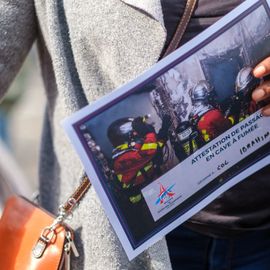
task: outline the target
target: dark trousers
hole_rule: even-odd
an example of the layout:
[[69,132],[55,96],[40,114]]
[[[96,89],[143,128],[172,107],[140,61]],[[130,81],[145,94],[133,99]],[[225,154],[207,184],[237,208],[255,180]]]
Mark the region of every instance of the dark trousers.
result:
[[199,234],[181,226],[180,226],[169,234],[167,237],[167,241],[172,264],[174,270],[255,270],[270,270],[270,230],[258,231],[243,234],[237,237],[224,239],[214,238]]

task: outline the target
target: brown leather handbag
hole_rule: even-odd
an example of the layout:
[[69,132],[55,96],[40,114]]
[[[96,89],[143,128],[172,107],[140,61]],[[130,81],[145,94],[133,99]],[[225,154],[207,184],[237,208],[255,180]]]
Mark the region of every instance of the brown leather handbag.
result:
[[7,202],[0,221],[0,269],[7,270],[49,270],[70,269],[70,255],[72,251],[76,257],[79,255],[74,244],[74,235],[72,229],[67,226],[64,221],[72,212],[74,208],[91,185],[87,177],[85,177],[79,187],[66,203],[60,207],[59,215],[55,217],[43,209],[24,198],[17,196],[10,197]]

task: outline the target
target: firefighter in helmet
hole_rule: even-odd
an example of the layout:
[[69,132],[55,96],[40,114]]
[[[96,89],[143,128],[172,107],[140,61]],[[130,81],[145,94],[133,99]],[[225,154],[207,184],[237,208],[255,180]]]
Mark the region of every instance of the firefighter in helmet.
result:
[[118,182],[132,204],[136,204],[142,200],[141,189],[154,179],[160,175],[160,165],[162,157],[162,149],[167,139],[168,130],[171,124],[170,120],[163,121],[162,127],[158,133],[156,133],[154,127],[146,122],[146,117],[138,117],[136,118],[122,118],[115,121],[110,125],[107,132],[108,137],[114,148],[112,153],[113,167]]
[[191,121],[181,121],[173,133],[170,134],[170,142],[173,147],[174,151],[175,154],[179,162],[180,162],[184,160],[191,155],[196,151],[202,146],[203,146],[203,142],[199,133],[197,129],[196,129]]
[[202,145],[201,142],[200,137],[197,130],[193,128],[189,121],[185,121],[181,122],[176,131],[177,131],[177,136],[179,141],[181,145],[182,151],[177,151],[176,155],[179,160],[180,161],[186,158],[194,153]]
[[213,91],[207,81],[203,80],[199,81],[191,91],[191,99],[193,107],[190,116],[190,120],[198,131],[204,143],[206,143],[215,138],[232,126],[229,119],[225,118],[225,117],[221,110],[213,105],[212,101],[213,97]]
[[226,113],[233,122],[235,124],[240,122],[253,113],[258,109],[258,105],[253,101],[251,96],[254,89],[259,85],[261,81],[253,76],[253,69],[250,67],[243,67],[238,73],[235,84],[235,94],[232,98],[231,104]]

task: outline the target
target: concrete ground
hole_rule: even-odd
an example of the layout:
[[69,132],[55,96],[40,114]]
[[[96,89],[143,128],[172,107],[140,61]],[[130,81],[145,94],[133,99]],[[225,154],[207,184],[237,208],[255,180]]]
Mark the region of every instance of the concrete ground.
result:
[[[45,103],[45,97],[36,50],[32,49],[21,70],[8,92],[8,95],[19,93],[19,96],[17,101],[8,114],[9,124],[8,130],[9,134],[11,155],[14,159],[12,163],[20,173],[20,177],[16,177],[15,190],[17,191],[16,185],[21,186],[22,182],[25,187],[25,193],[30,190],[32,192],[38,189],[38,160],[43,114]],[[11,162],[7,162],[4,166],[7,167],[11,167]],[[12,176],[10,182],[14,182],[14,178]],[[20,191],[24,193],[23,188],[20,187]],[[4,179],[0,180],[4,186]],[[14,188],[14,183],[10,186]],[[5,189],[10,192],[10,188]],[[8,170],[12,173],[13,170]],[[6,182],[8,177],[6,177]]]

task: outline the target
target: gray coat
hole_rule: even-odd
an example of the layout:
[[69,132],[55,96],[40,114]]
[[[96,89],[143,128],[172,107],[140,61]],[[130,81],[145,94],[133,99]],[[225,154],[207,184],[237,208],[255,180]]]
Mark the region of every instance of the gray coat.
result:
[[[132,79],[153,65],[158,59],[164,44],[166,33],[164,26],[160,0],[56,0],[1,0],[0,6],[0,92],[3,96],[21,66],[34,41],[37,40],[47,99],[47,104],[44,122],[40,163],[40,181],[41,203],[47,209],[56,213],[58,203],[64,200],[73,190],[77,185],[83,169],[77,155],[68,141],[61,126],[60,121],[82,107]],[[77,210],[71,223],[77,234],[77,242],[81,257],[73,260],[73,269],[171,269],[165,239],[156,244],[130,263],[127,258],[114,232],[105,215],[93,188],[91,189]]]

